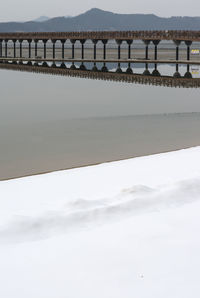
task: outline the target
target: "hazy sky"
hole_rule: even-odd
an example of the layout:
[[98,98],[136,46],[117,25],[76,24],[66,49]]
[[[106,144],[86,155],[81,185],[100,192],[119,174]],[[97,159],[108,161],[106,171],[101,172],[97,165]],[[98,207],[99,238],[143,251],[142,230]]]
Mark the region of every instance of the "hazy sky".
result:
[[91,8],[95,7],[115,12],[124,13],[152,13],[156,14],[160,16],[181,16],[185,15],[196,16],[200,15],[200,0],[191,0],[187,2],[179,0],[169,0],[165,1],[161,0],[140,0],[136,1],[132,0],[125,0],[121,1],[111,0],[84,0],[86,1],[76,0],[71,1],[63,0],[58,0],[54,1],[50,0],[36,0],[32,1],[26,0],[6,0],[1,2],[0,21],[24,21],[28,20],[33,19],[42,15],[46,15],[50,17],[56,16],[75,15],[82,13]]

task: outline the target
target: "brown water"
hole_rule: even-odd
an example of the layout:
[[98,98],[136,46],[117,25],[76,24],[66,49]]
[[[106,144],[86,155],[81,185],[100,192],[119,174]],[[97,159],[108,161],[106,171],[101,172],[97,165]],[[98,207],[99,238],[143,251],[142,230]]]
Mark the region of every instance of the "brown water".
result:
[[[196,89],[178,89],[99,81],[84,79],[61,77],[1,70],[0,75],[1,84],[0,113],[0,179],[4,179],[68,168],[150,154],[200,145],[200,91]],[[172,70],[165,67],[165,71]]]

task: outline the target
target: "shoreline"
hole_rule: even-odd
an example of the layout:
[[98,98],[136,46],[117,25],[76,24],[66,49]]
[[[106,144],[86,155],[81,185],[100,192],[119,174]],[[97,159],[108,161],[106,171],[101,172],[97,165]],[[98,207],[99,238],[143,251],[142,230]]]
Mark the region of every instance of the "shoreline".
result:
[[164,151],[154,152],[156,153],[151,153],[144,155],[138,155],[130,157],[125,157],[120,159],[114,160],[116,159],[110,160],[106,160],[101,162],[85,164],[83,165],[66,168],[63,168],[46,171],[42,171],[37,173],[28,174],[26,175],[18,176],[7,178],[0,179],[0,182],[4,182],[8,181],[21,179],[25,178],[38,176],[55,173],[73,170],[77,170],[83,168],[99,166],[100,165],[114,163],[122,161],[128,161],[134,159],[140,158],[153,156],[176,152],[178,151],[196,148],[200,147],[200,142],[199,145],[190,146],[181,148],[173,149],[169,151],[168,150]]
[[[94,298],[94,289],[100,289],[95,297],[102,298],[106,292],[112,297],[121,298],[127,292],[126,298],[132,298],[133,291],[137,297],[173,297],[174,292],[178,293],[178,297],[186,298],[193,288],[200,294],[199,279],[199,253],[200,245],[199,236],[200,216],[200,174],[199,169],[200,147],[185,150],[96,166],[35,177],[29,177],[25,179],[0,183],[1,194],[2,198],[0,202],[0,260],[1,266],[0,275],[2,282],[0,293],[7,293],[7,297],[13,297],[13,292],[23,298],[27,297],[31,289],[35,287],[39,289],[38,294],[33,294],[39,298],[47,297],[64,297],[66,292],[76,297]],[[166,286],[167,277],[167,295],[160,295]],[[12,288],[8,286],[7,279],[12,282]],[[184,280],[182,288],[176,284]],[[116,279],[119,286],[116,290]],[[77,288],[77,273],[79,282]],[[44,279],[41,284],[41,275]],[[91,280],[93,287],[91,291]]]

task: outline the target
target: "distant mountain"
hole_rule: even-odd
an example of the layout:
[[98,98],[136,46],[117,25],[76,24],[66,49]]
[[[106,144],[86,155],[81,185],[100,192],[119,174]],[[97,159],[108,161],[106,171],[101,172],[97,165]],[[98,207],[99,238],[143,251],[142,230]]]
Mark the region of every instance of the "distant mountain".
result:
[[[41,16],[33,20],[33,22],[43,22],[49,20],[50,18],[46,16]],[[71,16],[70,15],[66,15],[65,18],[70,18]]]
[[49,20],[49,17],[45,16],[41,16],[36,19],[32,21],[36,22],[43,22]]
[[94,8],[84,13],[74,17],[58,17],[45,20],[41,21],[31,21],[23,23],[12,22],[4,23],[0,23],[0,32],[15,32],[17,31],[28,32],[39,31],[37,32],[48,31],[75,31],[110,30],[179,30],[200,30],[200,17],[173,17],[167,18],[159,17],[153,14],[119,14],[101,10],[96,8]]

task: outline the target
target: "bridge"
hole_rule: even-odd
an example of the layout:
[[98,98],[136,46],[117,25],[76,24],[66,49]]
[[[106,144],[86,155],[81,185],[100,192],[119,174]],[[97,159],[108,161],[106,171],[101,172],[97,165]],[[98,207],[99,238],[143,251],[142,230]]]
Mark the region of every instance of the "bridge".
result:
[[[77,41],[79,41],[81,45],[81,56],[80,58],[83,62],[85,58],[84,53],[84,45],[87,40],[91,40],[93,44],[93,51],[92,56],[93,60],[97,60],[97,43],[101,42],[103,46],[102,60],[107,61],[106,51],[106,47],[109,40],[116,40],[117,49],[116,54],[117,60],[121,60],[121,45],[125,40],[127,47],[127,58],[129,63],[131,59],[131,46],[134,41],[140,40],[144,42],[145,50],[145,55],[144,60],[149,61],[149,46],[151,42],[154,46],[154,57],[153,61],[158,61],[158,46],[162,40],[173,41],[175,45],[175,60],[179,61],[179,47],[182,42],[186,45],[186,61],[190,61],[190,48],[193,42],[200,42],[200,31],[166,31],[111,31],[79,32],[24,32],[4,33],[0,33],[0,58],[9,59],[8,50],[8,43],[12,42],[13,46],[13,58],[23,58],[23,44],[24,42],[28,43],[28,58],[37,57],[38,55],[38,43],[39,41],[43,43],[43,59],[47,59],[47,42],[52,42],[52,59],[56,59],[56,43],[58,40],[61,44],[62,50],[62,55],[61,60],[65,60],[65,44],[68,39],[71,43],[71,59],[75,61],[75,46]],[[19,44],[19,56],[17,56],[16,45]],[[34,55],[32,52],[32,45],[34,42]]]
[[173,76],[162,76],[157,70],[156,66],[151,74],[147,67],[142,74],[133,73],[128,67],[124,73],[121,68],[117,68],[116,71],[110,71],[104,66],[100,70],[94,65],[92,69],[87,69],[83,63],[78,69],[73,63],[68,69],[64,63],[58,66],[54,63],[50,66],[45,62],[40,65],[36,63],[21,63],[17,64],[15,61],[13,62],[0,63],[0,69],[14,70],[17,71],[38,73],[52,75],[66,76],[97,80],[101,80],[119,82],[140,84],[149,85],[169,87],[190,88],[200,88],[200,78],[192,78],[192,76],[188,69],[183,78],[178,74],[177,69]]

